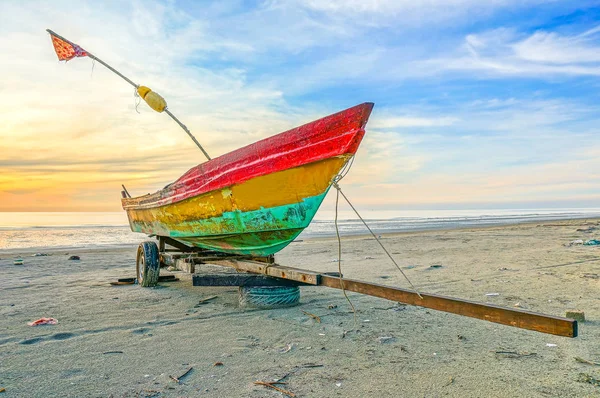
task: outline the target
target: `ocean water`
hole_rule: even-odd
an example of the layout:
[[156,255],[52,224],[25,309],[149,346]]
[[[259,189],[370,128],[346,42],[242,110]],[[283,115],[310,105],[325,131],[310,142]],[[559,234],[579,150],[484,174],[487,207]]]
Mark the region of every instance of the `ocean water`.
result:
[[[124,212],[86,213],[45,212],[25,213],[14,213],[0,212],[0,250],[63,248],[86,248],[135,245],[147,239],[147,235],[131,232]],[[600,209],[595,208],[579,209],[552,209],[520,210],[510,209],[488,210],[454,210],[366,211],[362,214],[371,229],[377,234],[387,233],[515,224],[526,222],[537,222],[567,219],[600,218]],[[299,239],[335,236],[334,213],[321,211],[307,229],[300,235]],[[339,229],[342,236],[364,234],[368,233],[362,222],[350,213],[346,211],[338,214]]]

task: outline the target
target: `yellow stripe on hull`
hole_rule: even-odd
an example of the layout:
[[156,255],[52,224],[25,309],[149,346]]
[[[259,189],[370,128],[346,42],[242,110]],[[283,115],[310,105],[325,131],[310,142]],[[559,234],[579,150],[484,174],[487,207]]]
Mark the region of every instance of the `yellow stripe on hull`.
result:
[[225,213],[238,210],[244,212],[302,202],[304,198],[320,195],[327,190],[335,176],[352,155],[345,155],[327,159],[286,170],[254,178],[245,182],[178,202],[157,207],[144,208],[143,204],[138,207],[126,209],[131,223],[136,222],[149,223],[158,222],[164,225],[176,225],[189,221],[218,217]]

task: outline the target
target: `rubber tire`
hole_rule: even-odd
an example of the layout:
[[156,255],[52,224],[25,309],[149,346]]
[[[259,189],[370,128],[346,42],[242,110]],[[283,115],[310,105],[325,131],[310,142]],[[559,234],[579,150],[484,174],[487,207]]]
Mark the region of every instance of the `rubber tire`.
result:
[[155,242],[151,241],[145,241],[139,245],[136,258],[136,275],[138,280],[138,284],[143,287],[153,287],[157,285],[159,279],[160,269],[160,264],[158,248]]
[[298,286],[267,286],[251,287],[239,286],[239,304],[243,307],[252,307],[265,309],[291,307],[299,304],[300,298],[300,290]]

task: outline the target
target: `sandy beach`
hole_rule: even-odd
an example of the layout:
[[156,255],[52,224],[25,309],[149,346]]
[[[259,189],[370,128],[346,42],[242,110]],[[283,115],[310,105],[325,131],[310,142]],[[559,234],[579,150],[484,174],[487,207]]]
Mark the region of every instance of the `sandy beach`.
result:
[[[6,397],[280,397],[284,394],[252,383],[284,379],[280,387],[300,397],[600,397],[600,366],[578,362],[575,357],[600,362],[600,246],[567,246],[573,240],[599,237],[592,227],[600,226],[600,221],[591,219],[492,227],[384,235],[383,240],[416,286],[423,291],[563,316],[567,310],[584,310],[587,321],[579,324],[579,337],[572,339],[552,336],[350,293],[350,298],[357,309],[357,330],[353,332],[354,318],[341,291],[322,287],[303,287],[300,307],[270,310],[239,309],[237,287],[192,287],[190,275],[172,271],[181,281],[160,284],[157,288],[109,285],[118,278],[135,276],[135,248],[46,251],[50,256],[31,257],[37,250],[0,251],[0,385]],[[407,288],[407,283],[370,236],[352,236],[343,240],[342,268],[346,277]],[[337,240],[328,238],[297,241],[277,255],[277,263],[318,271],[337,271]],[[58,325],[31,327],[26,324],[41,317],[58,318]],[[16,255],[23,255],[24,265],[12,264]],[[192,368],[179,384],[169,377],[179,377]],[[68,261],[69,255],[80,255],[81,261]],[[211,296],[218,297],[201,305],[198,301]],[[302,311],[320,316],[320,323]],[[197,272],[216,270],[198,266]]]

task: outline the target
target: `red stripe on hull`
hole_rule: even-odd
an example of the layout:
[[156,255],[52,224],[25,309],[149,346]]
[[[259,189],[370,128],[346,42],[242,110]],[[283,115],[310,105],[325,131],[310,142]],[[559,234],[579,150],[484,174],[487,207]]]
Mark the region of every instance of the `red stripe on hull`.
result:
[[180,201],[188,198],[243,182],[252,178],[288,169],[335,156],[355,153],[364,135],[364,128],[373,107],[373,103],[365,103],[268,138],[218,157],[191,169],[175,182],[164,189],[139,201],[138,204],[152,204],[158,206]]

